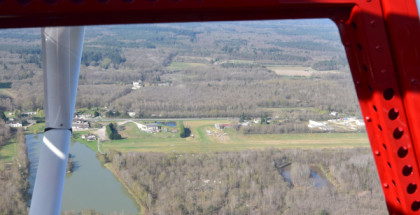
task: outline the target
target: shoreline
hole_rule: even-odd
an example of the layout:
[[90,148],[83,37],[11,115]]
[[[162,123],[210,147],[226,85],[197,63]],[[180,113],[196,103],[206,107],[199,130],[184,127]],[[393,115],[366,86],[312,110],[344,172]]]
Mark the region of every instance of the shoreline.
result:
[[143,214],[145,209],[144,206],[141,205],[140,201],[135,195],[128,185],[123,181],[113,168],[110,163],[103,164],[114,176],[124,187],[130,195],[134,200],[139,209],[139,215]]

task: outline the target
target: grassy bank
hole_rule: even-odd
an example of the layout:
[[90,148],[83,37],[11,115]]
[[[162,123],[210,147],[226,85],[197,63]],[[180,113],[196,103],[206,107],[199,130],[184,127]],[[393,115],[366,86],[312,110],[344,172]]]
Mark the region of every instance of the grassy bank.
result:
[[139,214],[143,214],[145,210],[144,206],[142,206],[139,199],[130,188],[126,183],[125,181],[121,179],[110,163],[106,163],[105,166],[109,171],[113,173],[113,174],[116,178],[124,187],[130,195],[135,201],[137,205],[140,210]]
[[0,147],[0,162],[7,163],[12,163],[17,154],[17,147],[16,138],[11,138],[13,139],[8,140],[5,146]]
[[25,134],[32,134],[43,133],[45,128],[45,123],[37,123],[33,125],[28,127],[28,128],[25,132]]

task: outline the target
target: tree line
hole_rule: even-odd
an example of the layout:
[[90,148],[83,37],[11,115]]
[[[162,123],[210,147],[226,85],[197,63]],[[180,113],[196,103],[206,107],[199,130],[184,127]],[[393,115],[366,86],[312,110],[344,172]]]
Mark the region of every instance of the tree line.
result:
[[30,198],[27,191],[29,187],[29,183],[27,179],[29,175],[29,161],[27,157],[27,151],[25,137],[22,129],[18,129],[10,134],[6,134],[5,132],[11,132],[7,125],[0,124],[0,131],[4,132],[0,136],[3,140],[0,144],[0,148],[4,147],[4,143],[12,138],[16,138],[17,155],[13,158],[12,162],[5,162],[4,158],[0,158],[0,214],[10,215],[21,214],[28,214],[27,202]]

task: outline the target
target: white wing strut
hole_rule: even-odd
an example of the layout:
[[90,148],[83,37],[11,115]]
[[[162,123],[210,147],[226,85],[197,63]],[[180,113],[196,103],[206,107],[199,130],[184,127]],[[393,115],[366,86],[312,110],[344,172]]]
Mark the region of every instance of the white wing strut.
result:
[[46,128],[43,141],[31,204],[29,214],[32,215],[58,215],[60,214],[63,189],[71,130],[75,104],[80,65],[83,41],[84,37],[84,27],[50,27],[41,29],[42,37],[42,47],[44,78],[45,112]]

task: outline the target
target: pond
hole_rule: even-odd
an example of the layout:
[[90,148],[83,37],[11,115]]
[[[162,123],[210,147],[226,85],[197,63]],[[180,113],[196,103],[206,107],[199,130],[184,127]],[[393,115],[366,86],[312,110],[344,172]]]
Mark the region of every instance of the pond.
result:
[[160,125],[164,125],[170,127],[176,127],[176,122],[171,121],[169,122],[156,122],[156,124]]
[[[135,203],[130,197],[126,190],[123,186],[108,169],[102,166],[96,156],[94,151],[82,144],[77,142],[72,142],[69,151],[72,155],[75,162],[75,169],[73,173],[67,174],[64,186],[62,206],[62,211],[80,211],[84,209],[90,209],[107,214],[114,212],[122,212],[125,214],[140,214]],[[26,140],[28,153],[28,157],[31,163],[29,180],[30,186],[29,192],[32,193],[36,175],[36,173],[43,136],[42,134],[34,135],[26,135]]]
[[317,188],[325,187],[327,184],[327,179],[322,177],[322,176],[315,171],[313,170],[311,170],[310,173],[311,178],[313,179],[314,187]]
[[[317,188],[321,188],[326,186],[328,181],[329,180],[325,178],[320,175],[317,171],[318,169],[315,168],[310,170],[310,177],[314,187]],[[281,174],[285,180],[286,181],[291,185],[292,183],[290,171],[290,167],[285,167],[281,172]]]

